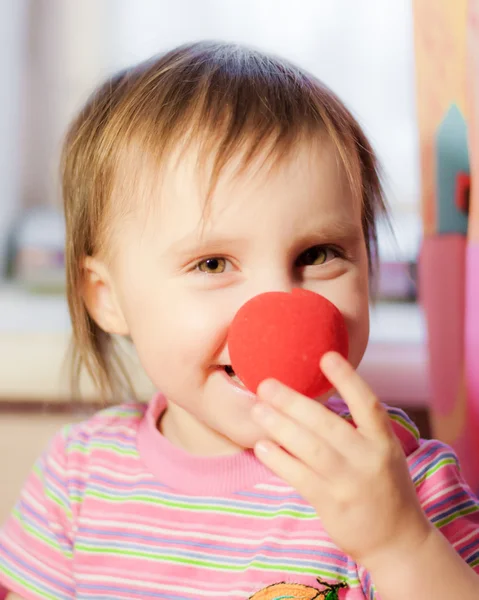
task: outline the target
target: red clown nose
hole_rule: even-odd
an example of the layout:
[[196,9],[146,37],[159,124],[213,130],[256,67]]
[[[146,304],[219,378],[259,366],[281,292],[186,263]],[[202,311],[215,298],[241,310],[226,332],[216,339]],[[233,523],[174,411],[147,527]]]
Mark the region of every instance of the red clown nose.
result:
[[318,397],[331,389],[331,385],[319,368],[319,361],[326,352],[333,350],[341,353],[344,357],[348,357],[348,335],[344,319],[338,309],[327,299],[313,292],[301,289],[294,289],[292,293],[280,292],[267,292],[254,297],[244,304],[237,313],[231,325],[228,336],[228,345],[232,367],[236,375],[249,390],[255,393],[260,382],[268,378],[274,378],[301,393],[312,398]]

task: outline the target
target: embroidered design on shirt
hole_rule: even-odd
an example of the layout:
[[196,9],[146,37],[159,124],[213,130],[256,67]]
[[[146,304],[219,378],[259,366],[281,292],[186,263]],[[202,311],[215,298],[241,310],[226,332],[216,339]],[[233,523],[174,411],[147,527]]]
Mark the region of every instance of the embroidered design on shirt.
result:
[[283,582],[270,585],[255,593],[249,600],[339,600],[338,590],[347,587],[346,583],[329,584],[317,577],[318,584],[322,586],[321,590],[315,587],[307,586],[302,584],[286,583]]

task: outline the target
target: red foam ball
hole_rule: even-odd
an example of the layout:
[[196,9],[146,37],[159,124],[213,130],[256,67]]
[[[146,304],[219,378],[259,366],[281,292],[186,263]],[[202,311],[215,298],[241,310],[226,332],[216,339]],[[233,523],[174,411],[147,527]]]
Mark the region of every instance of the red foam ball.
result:
[[303,394],[312,398],[320,396],[331,389],[331,385],[319,368],[319,360],[327,351],[334,350],[348,357],[348,335],[345,322],[339,310],[329,300],[318,294],[304,289],[294,289],[292,293],[280,292],[269,292],[253,297],[240,308],[232,322],[228,336],[228,344],[231,362],[235,373],[247,388],[255,393],[260,382],[268,378],[274,378]]

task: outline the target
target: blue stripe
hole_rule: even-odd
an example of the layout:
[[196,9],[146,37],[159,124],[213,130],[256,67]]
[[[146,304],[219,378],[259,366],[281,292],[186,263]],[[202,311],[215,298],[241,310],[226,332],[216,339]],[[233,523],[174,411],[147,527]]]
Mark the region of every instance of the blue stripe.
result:
[[[415,461],[417,466],[424,462],[428,457],[429,459],[432,455],[436,455],[436,458],[431,462],[425,465],[425,466],[422,470],[415,474],[413,480],[416,482],[421,479],[429,472],[433,470],[439,462],[446,460],[451,461],[449,460],[453,459],[455,465],[457,459],[453,453],[443,452],[439,455],[436,452],[432,451],[431,452],[425,453],[424,457],[420,460]],[[414,467],[410,467],[411,469]]]
[[[79,588],[76,596],[78,600],[117,600],[120,598],[124,597],[123,594],[128,594],[134,597],[149,598],[159,598],[165,600],[191,600],[191,595],[187,596],[176,594],[151,591],[142,590],[117,586],[92,585],[80,584]],[[102,594],[94,595],[90,592],[103,592]],[[105,592],[113,595],[110,596],[104,596]]]
[[247,497],[264,499],[272,501],[296,500],[296,501],[301,502],[303,501],[302,497],[298,494],[293,492],[288,494],[281,494],[279,497],[277,492],[266,493],[244,492],[236,492],[234,496],[249,498]]
[[104,439],[108,440],[109,443],[111,439],[116,441],[119,440],[130,445],[136,446],[136,435],[132,434],[121,433],[113,432],[108,432],[108,430],[103,430],[93,433],[79,432],[79,437],[82,442],[86,442],[88,444],[94,441],[101,441]]
[[[6,563],[9,568],[19,576],[20,580],[29,582],[37,586],[44,591],[58,597],[58,592],[56,588],[63,590],[66,595],[61,597],[68,599],[74,597],[74,586],[67,585],[39,570],[19,557],[13,554],[2,544],[0,544],[0,549],[5,557],[9,557],[10,561]],[[45,581],[55,586],[55,589],[46,586]],[[32,574],[40,578],[38,579],[33,579]],[[0,569],[3,567],[0,562]]]
[[[158,537],[151,535],[143,535],[132,533],[127,533],[116,530],[106,530],[91,528],[79,528],[77,539],[79,543],[83,543],[100,547],[105,543],[103,539],[99,540],[91,540],[87,535],[97,535],[111,538],[112,537],[123,539],[133,539],[139,541],[176,546],[188,546],[192,547],[247,554],[251,554],[253,548],[239,548],[235,546],[231,546],[213,543],[198,542],[179,538]],[[268,552],[282,554],[290,553],[297,554],[312,554],[326,558],[333,558],[347,564],[348,560],[345,555],[339,552],[319,550],[320,549],[307,550],[300,548],[282,547],[267,545],[259,545],[254,547],[253,552]],[[151,549],[147,545],[146,548]]]
[[479,550],[478,550],[467,559],[468,564],[473,562],[479,559]]
[[[455,514],[455,513],[460,511],[471,506],[476,506],[475,502],[470,499],[469,500],[451,508],[430,519],[434,523],[439,520],[441,520]],[[457,515],[458,517],[461,515]]]
[[[68,494],[65,489],[65,484],[64,480],[60,479],[55,472],[51,469],[50,465],[46,464],[44,470],[45,478],[43,482],[41,480],[42,488],[49,488],[54,491],[56,495],[60,497],[66,506],[70,505]],[[50,483],[46,478],[47,475],[51,480]],[[58,487],[52,485],[53,481]]]
[[[306,560],[302,559],[280,558],[265,557],[261,552],[256,552],[251,556],[246,558],[238,557],[233,558],[226,556],[212,556],[210,553],[190,552],[177,549],[170,550],[163,548],[156,549],[149,546],[145,546],[138,544],[129,544],[126,546],[120,542],[116,543],[112,541],[107,544],[103,541],[87,540],[82,543],[95,548],[101,548],[103,556],[111,550],[130,550],[147,553],[155,556],[164,555],[170,558],[182,558],[210,562],[214,562],[225,565],[245,567],[256,561],[260,561],[269,565],[280,566],[289,566],[317,568],[334,568],[328,561],[323,563],[314,559]],[[328,553],[320,553],[326,558],[328,558]],[[346,574],[347,568],[345,567],[341,570]],[[78,548],[76,552],[81,552]],[[343,560],[346,564],[348,560]]]
[[422,450],[416,458],[409,463],[410,470],[414,469],[420,465],[426,460],[432,456],[437,454],[437,449],[435,446],[431,446],[425,452],[422,446]]
[[460,490],[460,491],[437,502],[428,507],[426,513],[436,509],[442,507],[440,506],[448,505],[452,502],[458,500],[462,498],[470,499],[464,490]]
[[43,521],[41,525],[33,519],[27,517],[27,513],[35,514],[34,510],[26,504],[24,510],[18,518],[16,514],[14,518],[28,525],[37,532],[53,542],[64,544],[65,547],[71,550],[71,545],[70,541],[63,532],[54,533],[49,529],[50,523],[47,521]]
[[242,510],[256,510],[273,514],[280,511],[290,510],[305,514],[316,515],[314,508],[308,506],[289,503],[282,503],[275,506],[270,506],[262,504],[233,501],[211,497],[195,497],[181,496],[165,493],[155,494],[156,485],[153,485],[153,490],[139,487],[139,484],[125,484],[124,489],[120,488],[123,484],[118,483],[116,488],[112,489],[104,485],[90,485],[88,491],[92,490],[101,493],[116,494],[119,502],[126,499],[133,495],[143,495],[159,501],[162,500],[166,502],[179,503],[186,503],[195,506],[205,506],[210,505],[214,507],[224,507]]
[[465,546],[458,548],[457,548],[462,556],[464,554],[469,550],[470,550],[474,548],[477,548],[476,552],[470,557],[469,557],[468,561],[474,560],[475,557],[479,556],[479,541],[477,538],[475,539]]

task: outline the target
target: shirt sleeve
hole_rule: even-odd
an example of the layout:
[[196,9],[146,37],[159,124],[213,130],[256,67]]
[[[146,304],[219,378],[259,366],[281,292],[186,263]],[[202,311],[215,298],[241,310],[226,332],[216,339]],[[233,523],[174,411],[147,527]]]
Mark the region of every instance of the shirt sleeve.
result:
[[[456,455],[450,447],[436,440],[422,441],[416,450],[407,457],[410,473],[415,486],[419,500],[428,518],[442,533],[459,554],[475,571],[479,573],[479,501],[463,478],[460,469]],[[366,597],[370,600],[380,600],[368,573],[359,569],[360,578]]]
[[12,513],[0,533],[0,598],[2,587],[17,594],[28,600],[65,600],[75,598],[75,589],[72,572],[72,517],[69,498],[66,463],[65,444],[68,429],[64,428],[52,441],[48,449],[35,464]]

